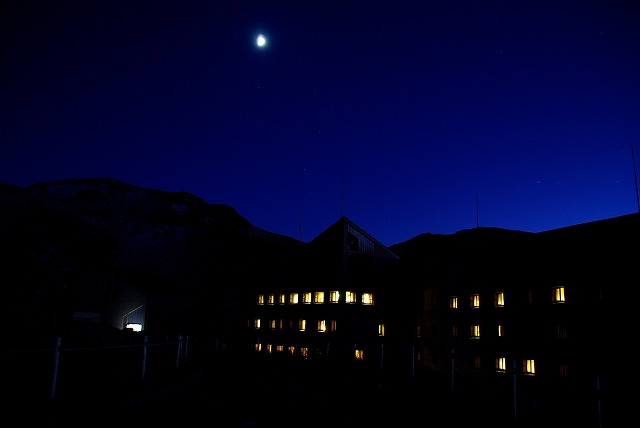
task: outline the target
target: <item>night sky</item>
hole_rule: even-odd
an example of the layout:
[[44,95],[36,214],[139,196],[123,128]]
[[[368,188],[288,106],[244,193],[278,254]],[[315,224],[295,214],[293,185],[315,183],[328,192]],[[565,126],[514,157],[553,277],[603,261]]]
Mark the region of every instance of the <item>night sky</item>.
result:
[[[634,1],[492,1],[340,2],[174,1],[36,2],[4,1],[0,7],[0,182],[20,185],[71,178],[110,177],[135,185],[170,191],[187,191],[211,203],[229,204],[257,227],[299,238],[302,205],[303,241],[310,240],[340,217],[341,182],[344,173],[343,214],[388,246],[424,232],[449,233],[476,226],[476,195],[479,197],[479,224],[534,232],[637,212],[631,148],[633,143],[640,168],[640,6]],[[255,44],[259,33],[267,39],[265,47]]]

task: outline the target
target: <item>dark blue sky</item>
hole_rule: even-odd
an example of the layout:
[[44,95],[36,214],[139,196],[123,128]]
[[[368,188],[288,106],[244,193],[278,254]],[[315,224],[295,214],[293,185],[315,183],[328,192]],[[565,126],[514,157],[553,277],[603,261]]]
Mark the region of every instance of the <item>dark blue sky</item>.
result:
[[[449,233],[476,226],[475,197],[479,195],[480,224],[535,232],[637,211],[630,146],[636,144],[636,164],[640,165],[640,8],[627,1],[422,1],[382,5],[371,2],[227,2],[181,1],[51,2],[7,1],[0,8],[0,182],[20,185],[68,178],[111,177],[139,186],[192,193],[209,202],[229,204],[259,228],[299,238],[300,205],[303,211],[303,241],[309,241],[340,216],[341,175],[344,170],[344,214],[388,246],[424,232]],[[268,38],[266,48],[259,49],[254,41],[260,32]]]

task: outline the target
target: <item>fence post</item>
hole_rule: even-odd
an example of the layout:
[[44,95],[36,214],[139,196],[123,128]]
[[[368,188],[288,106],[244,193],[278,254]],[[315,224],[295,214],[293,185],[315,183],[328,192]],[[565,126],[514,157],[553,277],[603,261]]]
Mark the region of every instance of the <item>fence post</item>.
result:
[[455,359],[454,350],[452,347],[451,352],[451,389],[453,392],[454,388],[454,382],[455,376],[454,378],[455,370]]
[[180,354],[181,356],[181,352],[182,346],[181,348],[182,342],[182,337],[180,334],[178,337],[178,342],[176,358],[176,368],[178,368],[179,364]]
[[51,381],[50,396],[51,401],[54,399],[57,379],[58,366],[59,360],[59,350],[61,343],[61,337],[56,337],[56,343],[54,348],[53,361],[53,365]]
[[148,336],[144,336],[143,340],[142,359],[142,373],[141,378],[143,379],[145,378],[146,366],[147,347],[148,341]]
[[412,345],[412,378],[415,377],[415,345]]
[[185,342],[184,351],[183,362],[187,363],[188,351],[189,337],[187,336],[186,335]]
[[598,424],[598,428],[601,428],[602,424],[601,423],[601,414],[600,393],[599,378],[600,377],[596,376],[596,384],[597,404],[597,412]]
[[512,363],[513,375],[512,373],[513,381],[513,419],[516,420],[516,414],[517,416],[516,409],[517,411],[516,400],[516,363],[515,358]]

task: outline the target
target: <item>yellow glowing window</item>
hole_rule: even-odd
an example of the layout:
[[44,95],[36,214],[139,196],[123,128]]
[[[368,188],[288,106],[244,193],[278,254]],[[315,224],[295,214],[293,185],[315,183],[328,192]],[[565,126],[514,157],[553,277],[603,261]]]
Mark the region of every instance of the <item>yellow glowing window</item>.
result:
[[295,355],[295,346],[288,346],[287,350],[289,354],[294,355]]
[[384,324],[379,324],[378,328],[378,332],[379,336],[384,336]]
[[452,337],[457,337],[458,335],[458,327],[455,325],[453,325],[452,328]]
[[276,352],[281,353],[279,352],[283,352],[283,346],[281,345],[277,345],[276,348]]
[[299,330],[301,331],[305,331],[306,329],[306,320],[302,319],[300,319],[298,325]]
[[568,364],[564,362],[559,364],[559,372],[560,376],[568,376]]
[[255,319],[254,322],[254,327],[257,329],[261,328],[260,327],[260,319]]
[[275,298],[273,294],[269,294],[267,300],[267,304],[269,305],[273,305],[275,302]]
[[310,304],[311,302],[311,293],[309,292],[305,293],[303,293],[302,303],[305,304]]
[[474,356],[473,364],[474,368],[479,369],[480,367],[480,356]]
[[502,292],[498,292],[494,293],[494,305],[497,307],[503,307],[504,305],[504,293]]
[[565,338],[567,337],[566,326],[561,324],[557,326],[558,330],[558,338]]
[[565,303],[564,287],[554,287],[552,291],[553,291],[552,298],[553,303]]
[[267,352],[268,353],[272,353],[272,344],[267,344],[266,348]]
[[276,326],[276,321],[275,319],[271,319],[269,322],[269,328],[272,330],[274,330]]
[[326,324],[325,320],[318,320],[317,328],[319,332],[325,332],[326,330]]
[[337,330],[337,321],[335,320],[331,320],[331,331],[334,332]]
[[254,349],[256,352],[260,352],[261,350],[261,345],[262,344],[258,343],[254,345]]
[[535,375],[535,364],[533,359],[526,359],[524,360],[523,361],[523,374],[532,376]]
[[356,301],[356,296],[355,292],[346,291],[345,302],[348,303],[355,303]]
[[264,295],[258,295],[257,298],[257,304],[260,305],[264,305]]
[[339,301],[339,292],[337,291],[330,291],[330,303],[338,303]]
[[475,294],[470,296],[470,302],[471,308],[479,308],[479,303],[480,305],[479,299],[480,301],[480,296],[477,294]]
[[316,304],[320,304],[324,303],[324,292],[315,292],[314,295],[314,303]]
[[308,348],[304,347],[302,348],[300,348],[300,356],[307,358],[308,356]]
[[471,328],[470,334],[472,339],[476,339],[480,337],[480,329],[479,325],[472,325]]
[[449,305],[450,309],[457,309],[457,302],[458,304],[457,297],[455,296],[451,296],[449,299]]
[[506,362],[505,358],[501,358],[499,357],[495,359],[495,363],[496,371],[501,372],[505,372],[506,370]]
[[374,303],[373,298],[373,294],[371,293],[363,293],[362,296],[362,304],[365,305],[373,305]]
[[363,350],[355,350],[355,356],[356,360],[363,360]]
[[289,298],[289,304],[298,304],[298,293],[290,293]]
[[504,335],[504,329],[502,325],[498,325],[498,335],[499,337],[503,337]]
[[283,294],[279,294],[278,297],[278,304],[282,305],[285,304],[285,295]]
[[280,319],[279,322],[279,329],[282,330],[283,328],[283,319]]

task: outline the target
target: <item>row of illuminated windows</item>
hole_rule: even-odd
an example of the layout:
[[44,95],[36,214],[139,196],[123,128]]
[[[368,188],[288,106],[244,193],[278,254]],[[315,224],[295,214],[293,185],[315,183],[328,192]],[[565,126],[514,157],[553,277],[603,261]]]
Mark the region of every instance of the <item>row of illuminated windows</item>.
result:
[[[475,339],[480,339],[480,324],[470,325],[470,338]],[[567,333],[566,326],[560,323],[557,327],[557,337],[564,339],[567,337]],[[504,325],[497,325],[497,337],[504,337],[505,333]],[[453,324],[451,333],[453,338],[458,336],[458,326],[454,325]],[[418,329],[418,337],[420,333]]]
[[[552,287],[552,303],[564,303],[565,301],[564,287]],[[504,292],[494,292],[494,307],[505,307],[505,301]],[[480,294],[471,294],[470,297],[470,306],[472,309],[476,309],[480,307]],[[449,309],[458,309],[458,296],[450,296],[449,301]],[[533,293],[529,292],[529,302],[532,303],[532,294]]]
[[[328,323],[327,320],[317,320],[317,332],[324,332],[328,331],[333,332],[337,331],[337,320],[330,320]],[[308,331],[308,324],[306,319],[298,319],[296,324],[296,320],[289,320],[289,330],[294,330],[296,325],[298,331]],[[282,330],[284,325],[284,320],[282,319],[277,320],[275,319],[268,320],[267,328],[271,330]],[[378,336],[385,336],[385,327],[383,323],[378,324]],[[257,329],[263,328],[262,327],[261,319],[258,318],[253,320],[253,327]],[[251,320],[248,320],[248,326],[251,327]]]
[[[522,374],[530,376],[536,376],[536,365],[534,359],[522,359]],[[506,358],[500,357],[495,357],[495,370],[500,373],[506,373],[507,369],[506,362]],[[564,362],[560,362],[558,368],[559,368],[558,373],[561,376],[568,376],[568,363]],[[473,367],[479,369],[480,367],[480,356],[475,356],[473,362]]]
[[[299,303],[306,304],[325,304],[325,292],[306,292],[304,293],[289,293],[288,298],[288,303],[291,305],[295,305]],[[266,297],[266,305],[272,305],[276,304],[284,305],[287,299],[285,294],[268,294]],[[364,305],[373,305],[374,301],[372,293],[362,293],[361,303]],[[345,303],[357,303],[357,296],[355,292],[347,291],[345,294],[344,299]],[[341,296],[338,291],[329,291],[329,303],[339,303]],[[265,294],[261,294],[257,296],[257,305],[265,305]]]
[[[285,349],[283,345],[276,345],[274,349],[273,344],[266,343],[265,350],[269,354],[274,352],[279,353],[284,353]],[[302,357],[307,358],[309,354],[309,349],[306,347],[299,347],[297,350],[297,354]],[[355,360],[364,360],[364,350],[355,349]],[[288,346],[285,352],[295,357],[296,353],[296,346]],[[262,351],[262,343],[255,343],[253,348],[257,353]]]

